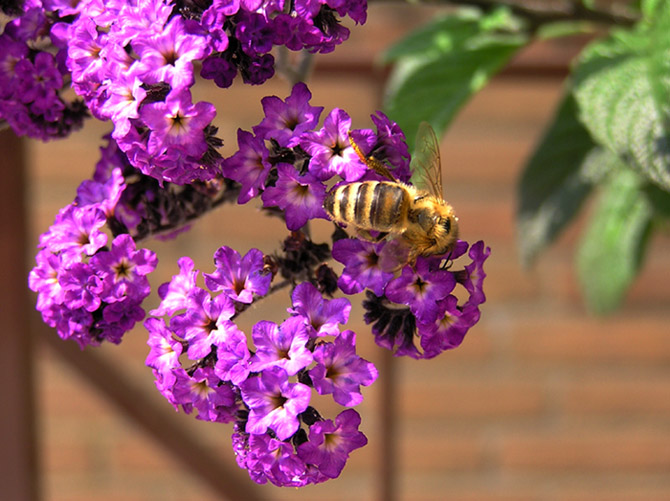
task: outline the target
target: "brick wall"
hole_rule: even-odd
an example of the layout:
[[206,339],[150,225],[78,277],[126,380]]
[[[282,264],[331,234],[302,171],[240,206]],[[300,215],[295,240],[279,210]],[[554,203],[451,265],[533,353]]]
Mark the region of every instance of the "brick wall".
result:
[[[670,237],[655,237],[644,269],[621,310],[607,319],[592,318],[584,311],[572,270],[573,250],[582,223],[570,229],[530,272],[519,267],[514,224],[515,190],[520,169],[550,116],[561,92],[560,72],[508,72],[498,79],[468,105],[441,144],[446,192],[459,214],[464,239],[483,239],[492,247],[482,319],[459,349],[430,361],[395,360],[391,368],[382,364],[380,380],[393,371],[397,382],[397,429],[393,440],[398,453],[397,494],[398,500],[670,500]],[[44,499],[51,501],[217,499],[216,495],[100,395],[43,342],[37,351],[38,417]],[[370,67],[375,54],[419,20],[403,7],[373,6],[366,27],[353,29],[351,41],[333,54],[320,57],[310,82],[314,104],[348,109],[357,127],[369,127],[368,115],[378,108],[383,75]],[[90,174],[106,124],[92,123],[67,141],[31,145],[29,152],[31,231],[34,244],[60,207],[69,202],[79,181]],[[244,252],[252,246],[271,253],[285,235],[278,222],[247,207],[226,207],[207,216],[184,238],[155,245],[161,260],[153,282],[159,284],[176,272],[176,258],[189,254],[199,268],[210,269],[212,252],[224,243]],[[303,490],[264,487],[259,491],[269,499],[377,500],[381,445],[380,382],[364,391],[365,401],[360,408],[370,445],[354,454],[340,479]],[[226,138],[226,154],[234,152],[236,127],[248,128],[261,119],[260,97],[267,94],[288,95],[287,85],[278,80],[259,88],[236,88],[224,93],[208,88],[198,97],[216,102],[221,135]],[[124,370],[170,418],[174,411],[155,391],[149,370],[142,365],[147,352],[143,330],[135,329],[119,347],[103,346],[97,352]],[[181,414],[176,418],[234,469],[229,426],[202,423]],[[564,45],[543,45],[524,52],[516,66],[552,68],[575,49]],[[378,363],[385,361],[362,322],[360,305],[354,306],[352,328],[358,332],[363,356]],[[266,318],[280,320],[286,305],[282,297],[263,305]],[[315,226],[315,238],[325,238],[331,231],[327,224]],[[242,322],[244,328],[256,321],[253,310]],[[426,19],[435,11],[424,8],[418,17]]]

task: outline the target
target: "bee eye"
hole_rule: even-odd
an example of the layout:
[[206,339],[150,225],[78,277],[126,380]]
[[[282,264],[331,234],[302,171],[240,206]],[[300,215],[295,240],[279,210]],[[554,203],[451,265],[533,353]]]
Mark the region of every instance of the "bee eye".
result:
[[449,234],[451,230],[451,220],[450,218],[446,218],[441,224],[444,229],[445,233]]

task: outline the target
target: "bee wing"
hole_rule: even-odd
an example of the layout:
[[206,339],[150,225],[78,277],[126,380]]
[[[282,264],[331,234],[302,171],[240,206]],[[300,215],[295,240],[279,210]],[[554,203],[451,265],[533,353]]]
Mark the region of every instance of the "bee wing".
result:
[[397,180],[383,163],[374,157],[372,156],[365,156],[359,146],[354,140],[350,131],[348,131],[349,142],[356,153],[360,159],[363,163],[383,177],[385,177],[391,181],[397,182]]
[[439,148],[439,143],[432,127],[426,122],[421,122],[418,129],[415,144],[415,151],[411,161],[410,166],[412,173],[411,181],[417,188],[422,189],[443,201],[442,175]]
[[381,270],[385,272],[393,272],[397,271],[410,261],[410,257],[412,253],[412,247],[403,238],[396,238],[388,241],[381,250],[379,254],[379,261],[378,263]]

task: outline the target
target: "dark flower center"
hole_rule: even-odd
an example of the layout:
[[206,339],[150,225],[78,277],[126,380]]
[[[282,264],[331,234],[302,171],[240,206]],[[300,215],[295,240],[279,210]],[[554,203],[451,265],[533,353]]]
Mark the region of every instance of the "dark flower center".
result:
[[117,278],[117,279],[122,278],[128,278],[130,274],[130,270],[131,268],[126,260],[123,260],[117,264],[114,268],[115,274]]
[[245,287],[245,281],[240,279],[241,278],[236,278],[233,283],[233,289],[238,296],[244,289]]
[[216,319],[208,318],[208,322],[204,325],[204,329],[208,334],[217,329]]
[[331,148],[331,149],[333,156],[342,156],[342,152],[344,151],[344,147],[337,141]]
[[271,397],[271,401],[273,404],[275,409],[276,408],[283,407],[283,406],[287,401],[288,399],[282,395],[278,394]]
[[426,287],[428,283],[424,281],[419,277],[418,276],[415,282],[414,281],[414,286],[418,293],[419,292],[423,292]]
[[297,116],[293,116],[291,117],[285,121],[285,125],[288,130],[294,131],[297,126],[300,122]]
[[176,51],[171,51],[168,53],[164,54],[164,57],[167,64],[174,66],[175,63],[178,58],[178,55],[174,52]]

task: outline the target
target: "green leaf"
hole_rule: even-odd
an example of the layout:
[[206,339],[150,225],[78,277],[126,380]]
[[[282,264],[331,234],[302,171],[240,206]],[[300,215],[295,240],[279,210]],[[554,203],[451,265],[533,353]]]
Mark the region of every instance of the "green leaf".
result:
[[501,68],[520,47],[527,43],[527,36],[518,31],[504,31],[519,29],[509,18],[509,14],[504,15],[497,11],[485,16],[478,11],[469,9],[459,11],[438,19],[420,28],[387,51],[383,58],[385,62],[396,62],[388,84],[385,100],[385,111],[404,131],[411,149],[420,122],[427,121],[434,127],[439,137],[457,112],[473,94],[482,88],[491,76]]
[[540,39],[548,39],[564,37],[580,34],[592,33],[596,29],[593,23],[585,21],[574,21],[559,21],[543,24],[538,29],[536,36]]
[[666,220],[665,222],[670,221],[670,193],[662,190],[656,186],[650,184],[645,187],[646,195],[653,209],[656,218]]
[[642,0],[640,7],[641,12],[646,18],[651,19],[655,16],[655,14],[663,8],[666,0]]
[[612,150],[627,164],[664,189],[670,190],[670,57],[670,10],[666,8],[663,15],[659,14],[653,24],[641,23],[632,31],[621,30],[614,33],[606,40],[597,42],[585,49],[574,73],[574,93],[580,109],[580,117],[596,142]]
[[626,292],[639,270],[651,226],[652,208],[644,193],[640,176],[630,169],[622,169],[615,172],[604,186],[594,214],[580,244],[577,256],[577,267],[579,279],[587,304],[592,311],[601,314],[611,312],[619,306]]
[[568,94],[562,102],[552,122],[526,166],[522,175],[519,187],[518,232],[518,240],[522,261],[526,266],[530,265],[537,255],[555,239],[577,213],[595,183],[619,161],[615,155],[595,145],[584,127],[576,117],[576,105],[572,96]]

